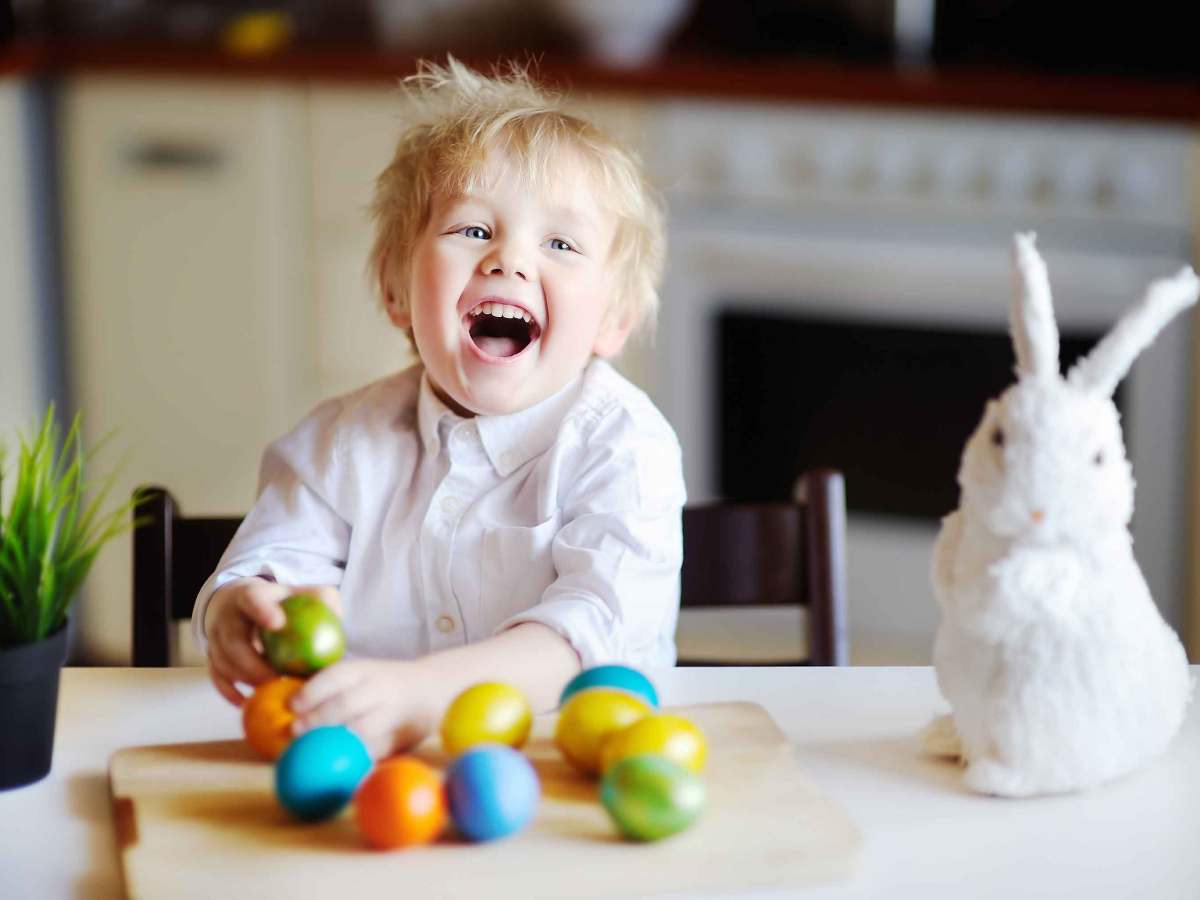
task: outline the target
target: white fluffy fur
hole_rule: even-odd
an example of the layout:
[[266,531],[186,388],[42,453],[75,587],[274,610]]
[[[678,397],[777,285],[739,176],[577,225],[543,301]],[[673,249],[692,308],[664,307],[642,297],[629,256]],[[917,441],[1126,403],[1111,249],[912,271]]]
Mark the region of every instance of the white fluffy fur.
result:
[[932,580],[942,614],[933,654],[940,688],[952,707],[953,731],[941,720],[925,733],[928,746],[935,752],[961,751],[968,786],[981,793],[1022,796],[1080,790],[1143,767],[1164,749],[1180,726],[1193,686],[1179,639],[1159,614],[1134,556],[1128,526],[1133,510],[1133,479],[1111,393],[1134,359],[1174,314],[1197,300],[1198,282],[1190,268],[1156,284],[1066,380],[1059,375],[1058,340],[1044,265],[1029,234],[1014,239],[1018,286],[1011,316],[1018,381],[987,405],[982,421],[966,445],[958,474],[961,506],[945,518],[933,551]]

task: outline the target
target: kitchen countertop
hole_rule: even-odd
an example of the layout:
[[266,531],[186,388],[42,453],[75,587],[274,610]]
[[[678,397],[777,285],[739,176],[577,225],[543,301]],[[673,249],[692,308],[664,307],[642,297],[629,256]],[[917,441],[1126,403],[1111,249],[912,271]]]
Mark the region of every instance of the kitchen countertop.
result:
[[[544,81],[584,92],[682,97],[905,107],[934,110],[960,110],[1135,118],[1189,123],[1200,121],[1200,84],[1107,76],[1053,75],[1018,70],[976,67],[940,68],[907,68],[810,60],[743,61],[689,57],[668,58],[652,66],[628,70],[611,69],[559,56],[539,54],[536,70]],[[273,54],[255,57],[229,55],[213,47],[162,42],[55,39],[47,41],[19,41],[0,48],[0,74],[98,73],[300,80],[386,84],[413,72],[420,54],[391,51],[367,45],[298,45]],[[493,59],[463,55],[464,62],[488,65]],[[445,51],[426,54],[437,59]]]
[[[982,797],[965,791],[958,767],[923,755],[916,733],[944,707],[931,668],[762,668],[685,668],[652,673],[666,705],[745,700],[762,704],[793,743],[800,768],[818,788],[844,807],[864,836],[855,874],[847,880],[814,886],[805,897],[1011,898],[1029,896],[1194,898],[1200,890],[1200,858],[1194,846],[1200,823],[1200,709],[1195,705],[1168,753],[1148,769],[1086,793],[1019,801]],[[121,885],[106,773],[109,757],[123,746],[239,738],[239,715],[218,696],[200,667],[172,669],[68,668],[63,672],[53,771],[40,783],[0,794],[0,817],[10,824],[0,848],[0,883],[5,900],[74,896],[92,900],[120,895]],[[753,897],[781,897],[793,894],[761,892]]]

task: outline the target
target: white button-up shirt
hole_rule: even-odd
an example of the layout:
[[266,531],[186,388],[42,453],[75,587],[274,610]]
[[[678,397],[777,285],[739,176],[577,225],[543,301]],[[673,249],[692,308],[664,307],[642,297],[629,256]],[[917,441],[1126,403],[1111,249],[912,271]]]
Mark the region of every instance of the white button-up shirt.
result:
[[204,648],[203,611],[212,592],[234,578],[261,575],[285,584],[333,584],[341,588],[349,652],[355,656],[410,658],[481,639],[523,622],[540,622],[555,630],[574,647],[585,667],[610,660],[649,667],[673,666],[682,549],[681,512],[685,498],[680,448],[672,428],[647,397],[602,360],[596,360],[566,389],[528,409],[504,416],[458,417],[435,396],[419,365],[322,404],[264,453],[256,502],[197,599],[192,630]]

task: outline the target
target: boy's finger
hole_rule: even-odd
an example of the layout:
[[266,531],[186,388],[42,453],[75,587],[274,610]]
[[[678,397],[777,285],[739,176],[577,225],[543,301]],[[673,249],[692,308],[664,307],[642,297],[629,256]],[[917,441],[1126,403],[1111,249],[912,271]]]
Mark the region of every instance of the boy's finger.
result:
[[240,681],[255,686],[275,678],[278,674],[254,649],[248,642],[239,642],[228,649],[230,662]]
[[306,585],[293,588],[292,594],[307,594],[314,595],[333,611],[341,619],[344,614],[339,590],[331,585]]
[[256,626],[272,631],[282,628],[286,623],[286,617],[279,604],[283,595],[276,596],[277,591],[265,591],[256,589],[243,591],[237,598],[237,608]]
[[353,668],[343,665],[335,664],[316,673],[305,684],[291,699],[290,708],[299,716],[307,714],[336,697],[347,692],[357,681]]
[[209,672],[210,678],[219,693],[232,705],[239,708],[245,703],[245,698],[236,688],[233,683],[218,666],[210,661]]
[[345,724],[352,719],[360,717],[368,711],[360,695],[353,691],[344,691],[324,701],[305,714],[297,716],[293,726],[293,734],[297,735],[314,728],[329,725]]
[[210,657],[231,681],[244,683],[254,686],[274,678],[277,674],[255,650],[250,643],[247,634],[241,633],[233,639],[214,642],[210,647]]

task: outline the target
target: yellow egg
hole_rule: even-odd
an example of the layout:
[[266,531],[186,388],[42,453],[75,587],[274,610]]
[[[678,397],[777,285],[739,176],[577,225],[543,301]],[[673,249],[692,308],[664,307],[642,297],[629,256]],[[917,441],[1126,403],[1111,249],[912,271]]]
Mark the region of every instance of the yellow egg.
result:
[[458,695],[448,708],[443,718],[441,729],[441,737],[444,749],[451,755],[456,755],[478,744],[497,743],[520,748],[528,738],[532,722],[532,711],[527,699],[518,689],[507,684],[496,682],[484,682],[470,687]]
[[594,775],[600,773],[600,758],[603,742],[612,734],[625,728],[652,712],[652,708],[637,696],[619,689],[597,687],[587,689],[574,694],[561,709],[555,732],[555,744],[571,764],[584,773]]
[[703,732],[689,720],[681,716],[667,713],[661,713],[648,716],[609,736],[604,742],[601,752],[601,772],[606,772],[616,763],[629,757],[651,754],[668,758],[697,774],[703,771],[707,753],[707,746]]

